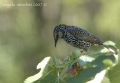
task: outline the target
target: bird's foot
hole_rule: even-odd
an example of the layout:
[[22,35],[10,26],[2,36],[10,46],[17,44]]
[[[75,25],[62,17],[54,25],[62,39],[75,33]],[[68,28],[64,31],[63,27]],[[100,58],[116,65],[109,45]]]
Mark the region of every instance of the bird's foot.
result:
[[81,55],[86,55],[87,53],[85,50],[81,49],[80,51]]

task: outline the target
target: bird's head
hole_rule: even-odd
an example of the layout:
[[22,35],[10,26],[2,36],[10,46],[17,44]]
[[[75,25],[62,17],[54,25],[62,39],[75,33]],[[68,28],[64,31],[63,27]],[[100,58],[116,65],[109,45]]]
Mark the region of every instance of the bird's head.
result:
[[54,28],[53,37],[54,35],[55,46],[55,48],[58,41],[59,38],[63,38],[66,26],[67,25],[61,24],[59,25],[58,25]]

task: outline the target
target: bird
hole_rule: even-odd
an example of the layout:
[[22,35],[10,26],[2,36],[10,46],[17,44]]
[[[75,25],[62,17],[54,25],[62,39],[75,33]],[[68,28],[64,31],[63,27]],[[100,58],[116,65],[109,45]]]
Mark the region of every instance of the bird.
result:
[[103,41],[95,35],[92,33],[80,27],[76,26],[69,25],[63,24],[58,24],[60,25],[56,25],[53,31],[54,40],[55,44],[55,48],[59,39],[63,39],[67,44],[69,44],[74,47],[78,48],[82,50],[81,53],[83,51],[87,52],[87,51],[91,46],[96,45],[103,45]]

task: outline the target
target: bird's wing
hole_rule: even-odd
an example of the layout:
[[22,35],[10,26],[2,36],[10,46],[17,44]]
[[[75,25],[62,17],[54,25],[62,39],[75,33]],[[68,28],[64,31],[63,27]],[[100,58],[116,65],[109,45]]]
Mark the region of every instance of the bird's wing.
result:
[[67,31],[75,37],[75,38],[85,40],[83,41],[87,41],[88,40],[89,42],[91,35],[92,37],[92,34],[85,30],[78,27],[72,26],[71,26],[67,28]]
[[[100,39],[91,33],[85,30],[78,27],[72,26],[71,26],[67,28],[67,31],[71,34],[76,38],[87,42],[93,43],[97,43],[99,44],[100,43],[101,45],[102,41]],[[98,42],[98,41],[99,41],[100,42]]]

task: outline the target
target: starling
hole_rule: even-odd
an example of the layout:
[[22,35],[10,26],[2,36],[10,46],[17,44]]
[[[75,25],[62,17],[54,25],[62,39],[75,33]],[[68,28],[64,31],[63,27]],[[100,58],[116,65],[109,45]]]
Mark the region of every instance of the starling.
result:
[[55,48],[58,40],[59,38],[60,40],[60,38],[67,42],[68,44],[73,45],[71,46],[84,50],[82,51],[87,51],[88,49],[89,48],[93,45],[97,44],[98,45],[103,45],[103,41],[101,40],[97,37],[91,33],[79,27],[75,26],[71,26],[63,24],[62,24],[55,26],[53,33],[55,44]]

